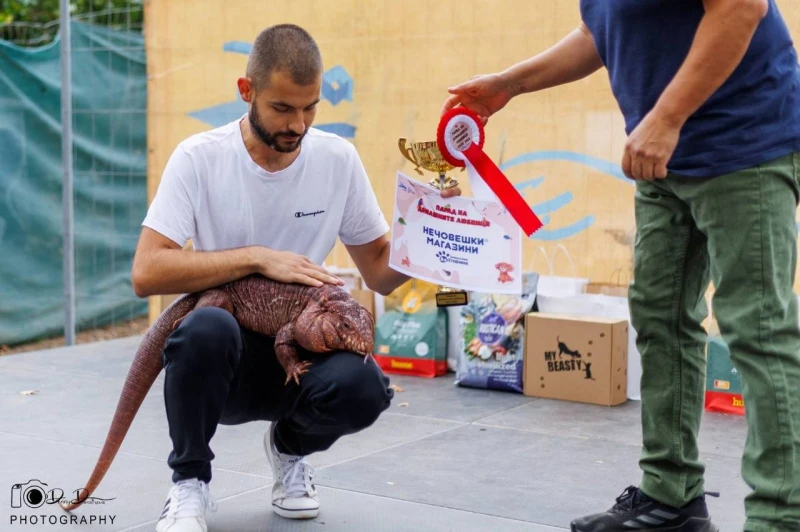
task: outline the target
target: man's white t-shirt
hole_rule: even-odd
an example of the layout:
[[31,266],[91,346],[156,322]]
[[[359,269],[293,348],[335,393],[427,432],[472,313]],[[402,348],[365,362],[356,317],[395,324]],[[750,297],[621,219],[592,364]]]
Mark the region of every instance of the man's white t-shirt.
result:
[[179,144],[168,161],[155,196],[142,224],[162,234],[183,247],[191,237],[195,250],[210,251],[257,245],[281,251],[290,251],[306,256],[315,263],[322,264],[334,246],[337,236],[346,245],[365,244],[385,234],[389,228],[355,147],[342,137],[310,127],[303,140],[299,155],[291,165],[277,172],[269,172],[256,164],[247,152],[237,120],[218,128],[191,136]]

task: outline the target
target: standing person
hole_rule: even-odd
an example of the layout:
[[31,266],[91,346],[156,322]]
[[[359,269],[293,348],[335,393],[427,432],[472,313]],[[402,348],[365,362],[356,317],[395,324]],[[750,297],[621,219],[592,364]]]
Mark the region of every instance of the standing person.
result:
[[627,140],[622,161],[623,172],[635,181],[636,236],[633,281],[628,295],[642,361],[641,399],[643,440],[641,485],[628,487],[610,510],[573,520],[573,532],[609,532],[637,530],[714,531],[704,499],[704,464],[699,458],[697,440],[703,408],[705,364],[704,295],[711,278],[715,284],[714,311],[722,334],[743,381],[748,429],[741,474],[752,491],[745,499],[746,532],[787,532],[800,530],[800,335],[794,285],[797,244],[796,219],[800,173],[800,82],[797,53],[775,0],[580,0],[581,25],[548,50],[498,73],[478,76],[451,89],[442,112],[457,105],[468,106],[486,120],[516,96],[579,80],[605,66],[626,125]]
[[[389,268],[388,227],[356,149],[346,139],[311,128],[320,98],[323,69],[319,49],[308,32],[292,24],[267,27],[256,39],[248,60],[246,75],[237,80],[239,92],[249,111],[240,119],[182,141],[171,155],[145,219],[133,265],[132,282],[137,296],[196,292],[255,273],[275,280],[319,286],[323,283],[344,284],[320,266],[340,237],[369,288],[386,296],[409,278]],[[330,448],[340,437],[369,428],[390,404],[394,393],[378,366],[348,351],[311,358],[313,364],[297,385],[289,381],[275,356],[274,339],[242,329],[230,313],[221,308],[201,308],[190,313],[168,339],[163,355],[165,373],[164,398],[173,448],[168,457],[173,483],[155,530],[159,532],[206,532],[205,509],[216,509],[208,491],[214,454],[209,445],[218,425],[264,420],[272,421],[262,443],[273,473],[272,508],[286,518],[312,518],[318,514],[320,504],[307,455]],[[195,252],[181,250],[191,237]]]

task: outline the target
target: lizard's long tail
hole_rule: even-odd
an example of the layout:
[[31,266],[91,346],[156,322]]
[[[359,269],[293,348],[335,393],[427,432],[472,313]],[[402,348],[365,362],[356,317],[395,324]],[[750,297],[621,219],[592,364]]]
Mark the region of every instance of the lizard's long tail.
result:
[[173,323],[189,313],[197,303],[197,297],[193,295],[185,295],[179,298],[162,313],[145,335],[138,349],[124,384],[118,404],[103,447],[97,462],[86,486],[79,491],[80,496],[74,500],[60,502],[63,509],[69,512],[79,507],[94,491],[101,482],[112,463],[144,399],[163,368],[161,356],[167,339],[172,331]]

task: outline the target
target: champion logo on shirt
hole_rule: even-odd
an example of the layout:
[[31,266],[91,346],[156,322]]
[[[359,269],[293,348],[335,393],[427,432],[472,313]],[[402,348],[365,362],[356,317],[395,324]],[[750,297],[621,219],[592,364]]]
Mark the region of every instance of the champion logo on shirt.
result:
[[305,213],[301,211],[295,212],[294,216],[297,218],[305,217],[310,216],[315,216],[319,214],[321,214],[325,212],[324,210],[319,210],[317,211],[312,212],[308,213]]

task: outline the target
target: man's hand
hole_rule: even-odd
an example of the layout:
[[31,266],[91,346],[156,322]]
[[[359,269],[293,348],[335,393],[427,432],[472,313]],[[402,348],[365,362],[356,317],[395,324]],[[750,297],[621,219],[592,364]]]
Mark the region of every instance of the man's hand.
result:
[[343,281],[329,274],[324,268],[313,263],[307,258],[290,252],[278,251],[258,246],[252,246],[216,251],[185,251],[175,242],[148,227],[144,227],[137,248],[132,267],[132,285],[137,296],[144,297],[160,294],[177,294],[201,291],[253,274],[260,274],[278,281],[300,283],[319,287],[324,282],[343,285]]
[[639,124],[630,135],[626,143],[622,163],[622,169],[627,178],[650,180],[667,178],[667,165],[678,143],[681,127],[680,123],[666,118],[655,111],[651,111]]
[[728,78],[742,60],[760,22],[769,10],[769,2],[765,0],[702,0],[705,13],[699,24],[694,40],[685,60],[650,112],[631,133],[625,148],[622,163],[623,172],[630,178],[652,180],[666,177],[668,163],[677,145],[682,126],[716,91]]
[[588,28],[582,22],[578,27],[548,49],[530,58],[511,66],[500,72],[476,76],[447,90],[451,94],[442,105],[441,113],[443,114],[454,107],[463,106],[475,112],[485,125],[490,117],[505,107],[511,99],[521,94],[530,93],[572,82],[586,77],[599,69],[603,66]]
[[[355,246],[350,245],[346,246],[349,253],[366,284],[368,288],[384,296],[388,295],[411,278],[389,267],[389,259],[391,242],[388,234],[382,236],[371,242],[363,245]],[[441,191],[441,197],[446,198],[462,195],[459,187],[454,187],[449,189]]]
[[452,197],[459,196],[462,194],[461,188],[457,186],[449,189],[442,190],[440,194],[442,198],[448,198]]
[[512,89],[508,81],[498,73],[476,76],[465,82],[447,90],[452,95],[444,102],[441,112],[443,114],[454,107],[461,105],[473,111],[477,114],[485,126],[489,117],[507,105],[513,96]]
[[258,272],[264,276],[280,282],[305,284],[318,287],[326,283],[342,286],[344,281],[332,275],[323,267],[314,263],[306,257],[292,252],[284,251],[278,251],[268,248],[260,247],[254,249],[258,266]]

